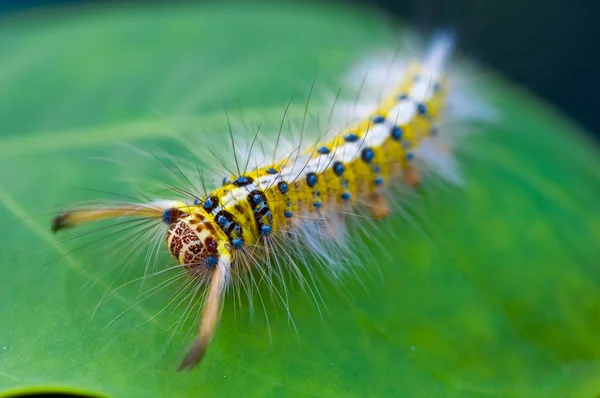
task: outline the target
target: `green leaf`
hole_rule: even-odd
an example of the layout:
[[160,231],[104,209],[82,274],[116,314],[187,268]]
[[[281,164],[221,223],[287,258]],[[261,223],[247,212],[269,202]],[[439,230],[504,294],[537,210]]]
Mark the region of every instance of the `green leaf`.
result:
[[[464,190],[428,189],[415,213],[424,232],[399,217],[381,222],[382,229],[367,224],[373,267],[344,282],[346,294],[324,283],[322,318],[313,300],[296,282],[289,285],[290,305],[298,335],[284,311],[266,303],[269,324],[257,299],[254,317],[231,301],[226,304],[220,328],[203,364],[191,373],[175,372],[195,319],[191,319],[173,335],[169,328],[181,313],[173,310],[158,314],[172,293],[165,288],[149,299],[139,300],[139,285],[124,285],[144,273],[144,252],[121,274],[97,267],[94,257],[111,246],[110,239],[76,250],[49,233],[50,211],[74,201],[97,197],[100,193],[79,190],[80,186],[115,192],[136,191],[132,178],[154,171],[157,163],[138,155],[132,169],[93,159],[104,157],[124,159],[132,152],[117,143],[121,140],[150,151],[157,148],[185,158],[185,137],[196,136],[208,147],[227,131],[222,104],[238,102],[251,121],[279,119],[290,97],[306,98],[306,87],[318,72],[319,80],[330,84],[364,51],[392,41],[393,35],[370,13],[336,7],[306,6],[181,5],[170,7],[94,7],[17,16],[0,26],[0,270],[0,393],[62,391],[113,396],[408,396],[591,397],[600,393],[600,213],[600,152],[578,127],[538,100],[498,78],[487,76],[479,84],[502,115],[500,123],[477,127],[481,131],[469,138],[469,155],[461,157],[467,182]],[[125,284],[108,298],[104,293]]]

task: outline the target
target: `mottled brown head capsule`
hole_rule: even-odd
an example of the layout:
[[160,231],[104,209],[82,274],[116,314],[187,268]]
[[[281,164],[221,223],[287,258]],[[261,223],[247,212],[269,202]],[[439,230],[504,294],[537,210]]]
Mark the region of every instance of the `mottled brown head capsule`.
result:
[[200,207],[192,207],[189,213],[183,214],[170,225],[167,234],[167,245],[171,253],[185,268],[193,277],[205,280],[211,276],[221,260],[231,261],[231,250],[227,236],[215,222],[210,214]]

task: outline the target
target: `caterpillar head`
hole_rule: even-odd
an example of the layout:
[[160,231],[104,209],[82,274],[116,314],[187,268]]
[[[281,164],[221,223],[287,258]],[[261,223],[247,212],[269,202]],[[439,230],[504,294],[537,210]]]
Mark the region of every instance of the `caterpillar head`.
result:
[[182,208],[172,208],[165,211],[163,221],[170,225],[167,234],[167,244],[170,252],[185,268],[193,277],[205,280],[209,279],[219,264],[230,264],[232,257],[231,247],[227,236],[210,215],[202,208],[198,206]]
[[182,207],[171,207],[163,212],[163,222],[170,225],[167,234],[167,244],[170,252],[186,270],[193,277],[208,285],[208,290],[202,312],[202,318],[196,339],[181,364],[179,370],[191,369],[203,358],[219,319],[219,310],[222,300],[222,296],[226,283],[232,258],[232,250],[228,237],[207,210],[200,206],[184,206]]

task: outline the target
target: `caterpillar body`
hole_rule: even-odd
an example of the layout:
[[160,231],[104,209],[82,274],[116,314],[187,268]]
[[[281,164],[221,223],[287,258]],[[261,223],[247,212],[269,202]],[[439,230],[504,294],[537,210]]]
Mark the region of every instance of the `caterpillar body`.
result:
[[[274,262],[286,263],[285,251],[311,250],[321,251],[333,263],[340,263],[324,241],[337,239],[344,219],[357,209],[367,210],[375,220],[387,216],[391,210],[389,198],[393,186],[415,187],[421,183],[421,161],[427,161],[433,147],[439,157],[431,162],[449,168],[451,157],[444,145],[442,119],[444,115],[448,84],[445,69],[453,45],[451,37],[444,36],[437,39],[420,62],[413,62],[401,76],[392,76],[394,84],[381,94],[382,100],[361,119],[341,130],[333,132],[333,137],[277,160],[259,160],[253,170],[246,170],[249,163],[223,179],[223,185],[191,200],[160,200],[142,204],[129,204],[110,208],[78,209],[63,212],[53,219],[52,230],[56,231],[94,221],[127,216],[155,219],[162,225],[168,250],[195,283],[206,287],[206,296],[197,337],[179,369],[191,368],[202,359],[218,322],[224,293],[254,268]],[[442,175],[456,176],[453,171],[439,170]],[[319,230],[317,234],[306,228],[308,224]]]

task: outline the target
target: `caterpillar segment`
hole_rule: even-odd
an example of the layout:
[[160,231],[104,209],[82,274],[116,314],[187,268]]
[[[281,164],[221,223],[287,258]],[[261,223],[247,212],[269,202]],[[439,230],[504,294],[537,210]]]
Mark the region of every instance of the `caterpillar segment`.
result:
[[222,186],[191,204],[168,201],[157,202],[150,205],[131,205],[113,209],[74,210],[57,216],[52,225],[53,231],[102,219],[128,216],[157,218],[167,225],[166,242],[170,252],[192,277],[207,285],[208,289],[197,337],[179,369],[190,369],[201,360],[217,326],[223,294],[231,280],[242,267],[245,249],[262,247],[272,235],[291,231],[313,213],[320,215],[366,204],[374,218],[385,218],[390,212],[390,206],[384,195],[386,188],[392,183],[400,181],[411,187],[417,186],[421,179],[416,163],[416,151],[422,141],[439,135],[438,123],[443,111],[445,83],[441,70],[448,51],[444,43],[431,52],[427,61],[411,65],[401,82],[371,115],[332,139],[309,149],[301,155],[293,156],[238,176],[228,176]]

